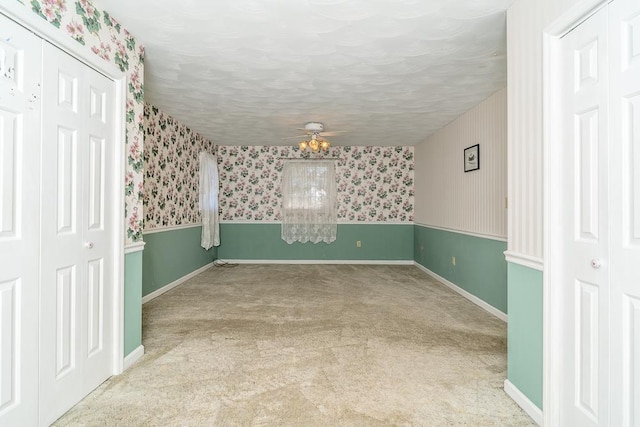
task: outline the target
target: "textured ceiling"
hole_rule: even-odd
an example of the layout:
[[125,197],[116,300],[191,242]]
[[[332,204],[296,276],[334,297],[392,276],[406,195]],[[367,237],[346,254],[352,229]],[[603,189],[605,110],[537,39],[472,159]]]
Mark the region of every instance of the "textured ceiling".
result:
[[324,122],[326,131],[342,130],[348,133],[328,139],[335,145],[415,145],[506,84],[505,11],[514,0],[219,0],[213,1],[181,0],[96,0],[95,4],[107,10],[146,47],[145,72],[145,100],[158,107],[217,144],[228,145],[282,145],[294,143],[286,138],[300,134],[296,129],[311,121]]

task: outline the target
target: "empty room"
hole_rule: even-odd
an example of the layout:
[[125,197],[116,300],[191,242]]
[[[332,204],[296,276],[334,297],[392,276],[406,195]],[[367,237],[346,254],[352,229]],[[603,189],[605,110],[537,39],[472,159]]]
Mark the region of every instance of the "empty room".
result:
[[407,425],[636,426],[640,424],[640,273],[634,267],[640,260],[640,5],[636,0],[465,0],[402,1],[305,0],[196,2],[101,0],[0,0],[0,426],[126,425],[359,426]]

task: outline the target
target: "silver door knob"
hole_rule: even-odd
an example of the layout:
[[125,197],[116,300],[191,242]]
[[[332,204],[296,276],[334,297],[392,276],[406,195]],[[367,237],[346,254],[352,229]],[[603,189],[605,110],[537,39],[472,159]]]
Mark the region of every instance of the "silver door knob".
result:
[[94,243],[92,242],[86,242],[84,246],[88,249],[92,249],[94,247]]
[[591,262],[591,267],[594,269],[599,269],[601,266],[600,260],[598,259],[592,259]]

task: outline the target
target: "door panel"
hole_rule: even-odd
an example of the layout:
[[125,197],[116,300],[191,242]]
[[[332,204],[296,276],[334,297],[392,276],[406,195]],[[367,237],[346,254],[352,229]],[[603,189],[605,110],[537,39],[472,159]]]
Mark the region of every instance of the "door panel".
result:
[[0,14],[0,239],[0,425],[15,425],[36,424],[38,404],[37,396],[38,390],[37,366],[38,362],[38,265],[39,253],[37,246],[39,231],[39,183],[40,101],[41,39]]
[[[42,233],[42,268],[41,295],[44,301],[58,301],[56,308],[43,306],[40,330],[41,410],[40,419],[42,424],[51,423],[112,374],[112,327],[114,278],[113,273],[113,218],[109,206],[113,206],[112,185],[114,84],[110,80],[45,42],[43,53],[44,83],[43,106],[48,114],[43,120],[43,158],[54,158],[58,161],[43,163],[43,175],[56,178],[42,180],[43,206],[56,206],[55,213],[43,208]],[[58,354],[59,362],[55,367],[46,354]],[[58,286],[52,286],[56,271],[58,275]],[[57,140],[47,139],[47,135],[57,135]]]
[[[626,214],[624,220],[626,239],[628,239],[628,244],[640,247],[640,167],[636,166],[640,164],[640,138],[636,137],[640,134],[640,94],[623,98],[622,124],[621,124],[623,132],[626,136],[627,143],[623,147],[623,157],[629,160],[630,163],[625,170],[624,184],[629,190],[629,200],[623,201],[626,202],[624,208]],[[637,32],[640,33],[640,27]]]
[[75,331],[77,312],[76,297],[77,290],[76,267],[72,266],[58,269],[56,273],[55,312],[56,316],[55,320],[56,330],[55,354],[56,366],[55,378],[60,379],[69,373],[75,368],[76,354],[76,331]]
[[575,73],[576,77],[575,82],[575,86],[576,92],[595,86],[599,83],[599,65],[598,42],[597,38],[583,44],[583,46],[576,49],[575,52]]
[[17,165],[16,158],[20,148],[18,145],[22,128],[22,115],[14,112],[2,109],[0,112],[0,164],[2,168],[2,172],[0,172],[0,188],[2,196],[0,203],[0,238],[16,237],[16,230],[15,223],[17,219],[17,209],[20,207],[16,200],[19,193],[16,171]]
[[611,124],[610,131],[612,144],[611,157],[611,277],[612,295],[611,299],[612,373],[611,399],[613,407],[611,425],[628,427],[640,425],[640,205],[640,3],[633,0],[616,0],[610,4],[611,78],[610,92],[611,102]]
[[640,418],[640,298],[623,295],[622,300],[623,309],[622,312],[622,341],[621,362],[622,374],[620,388],[622,392],[622,398],[620,402],[622,409],[620,412],[621,416],[617,420],[622,420],[619,425],[629,426],[633,426],[637,425]]
[[622,59],[622,71],[627,72],[631,68],[640,65],[640,17],[634,9],[634,6],[629,4],[617,4],[613,13],[623,19],[612,24],[620,30],[620,38],[618,39],[620,43]]
[[564,215],[563,257],[567,265],[563,281],[563,291],[565,295],[565,334],[567,342],[563,356],[565,371],[562,407],[567,409],[562,415],[562,426],[590,426],[607,425],[609,414],[609,331],[608,229],[608,136],[607,132],[608,118],[607,12],[604,8],[562,38],[563,54],[563,69],[564,135],[563,154],[567,168],[564,183],[564,204],[560,208]]
[[57,234],[74,234],[77,230],[77,202],[78,174],[77,151],[78,147],[77,140],[77,129],[72,129],[59,126],[57,130],[58,135],[57,146],[57,163],[56,167],[57,173],[57,183],[55,207],[55,212],[57,216]]
[[578,405],[582,411],[593,419],[597,420],[599,410],[598,406],[599,390],[599,339],[599,287],[596,285],[577,281],[575,294],[578,300],[575,304],[577,308],[576,325],[577,332],[576,359],[575,369],[576,373],[576,394]]
[[106,93],[102,89],[94,87],[90,87],[90,118],[101,121],[104,124],[106,124],[107,116],[106,107],[108,98]]
[[20,322],[20,312],[21,308],[18,304],[18,298],[19,290],[21,286],[20,279],[3,281],[0,285],[0,312],[2,316],[0,319],[0,336],[2,343],[0,350],[0,395],[0,411],[4,410],[16,402],[19,374],[17,371],[18,357],[19,353],[16,331]]
[[87,283],[84,338],[85,342],[86,366],[84,379],[88,385],[86,394],[112,375],[113,368],[113,298],[116,279],[113,274],[114,232],[113,207],[116,203],[113,197],[114,167],[114,86],[114,82],[92,69],[86,69],[87,74],[86,104],[84,110],[87,140],[87,149],[84,174],[86,184],[83,189],[82,213],[83,217],[83,241],[92,248],[83,250],[83,264],[86,270]]
[[58,107],[62,110],[66,110],[73,113],[78,113],[78,75],[73,75],[63,70],[58,70],[58,83],[57,87],[58,97]]
[[89,181],[88,179],[89,191],[88,207],[89,213],[88,224],[88,228],[92,230],[102,230],[104,226],[103,219],[104,215],[105,179],[104,180],[105,167],[104,163],[105,159],[105,140],[91,135],[89,143],[90,144],[89,167]]
[[87,356],[92,357],[102,350],[104,341],[104,310],[105,306],[104,295],[104,280],[103,259],[93,260],[88,263],[87,302],[88,312],[87,316],[88,328],[87,326],[88,341]]
[[51,301],[55,304],[42,304],[40,324],[40,424],[49,424],[72,406],[81,396],[81,375],[83,364],[79,348],[82,344],[81,326],[78,322],[82,317],[81,304],[85,278],[80,254],[82,245],[80,203],[79,182],[86,145],[82,139],[84,131],[81,117],[76,113],[78,100],[78,84],[81,80],[82,67],[68,55],[59,55],[46,43],[43,48],[43,110],[47,112],[43,120],[42,158],[55,160],[42,162],[42,189],[41,276],[40,293],[42,301]]
[[599,232],[599,184],[598,180],[599,176],[598,166],[599,160],[598,156],[599,148],[599,112],[597,108],[589,111],[576,114],[576,126],[577,142],[576,146],[578,170],[576,177],[577,181],[576,190],[579,201],[576,205],[578,209],[575,215],[579,219],[575,224],[580,226],[576,238],[583,241],[591,240],[597,243]]

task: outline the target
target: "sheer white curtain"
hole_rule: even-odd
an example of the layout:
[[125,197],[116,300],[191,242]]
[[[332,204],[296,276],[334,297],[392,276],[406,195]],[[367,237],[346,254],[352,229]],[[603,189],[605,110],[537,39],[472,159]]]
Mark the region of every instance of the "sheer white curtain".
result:
[[199,156],[200,165],[199,184],[199,206],[202,217],[202,223],[201,246],[207,250],[214,246],[220,246],[219,229],[219,203],[218,199],[219,187],[219,180],[217,162],[216,157],[209,153],[205,152],[201,152]]
[[337,212],[335,167],[333,161],[286,161],[283,169],[282,194],[283,200],[281,237],[289,244],[297,241],[317,243],[321,241],[328,243],[335,241],[337,230]]

